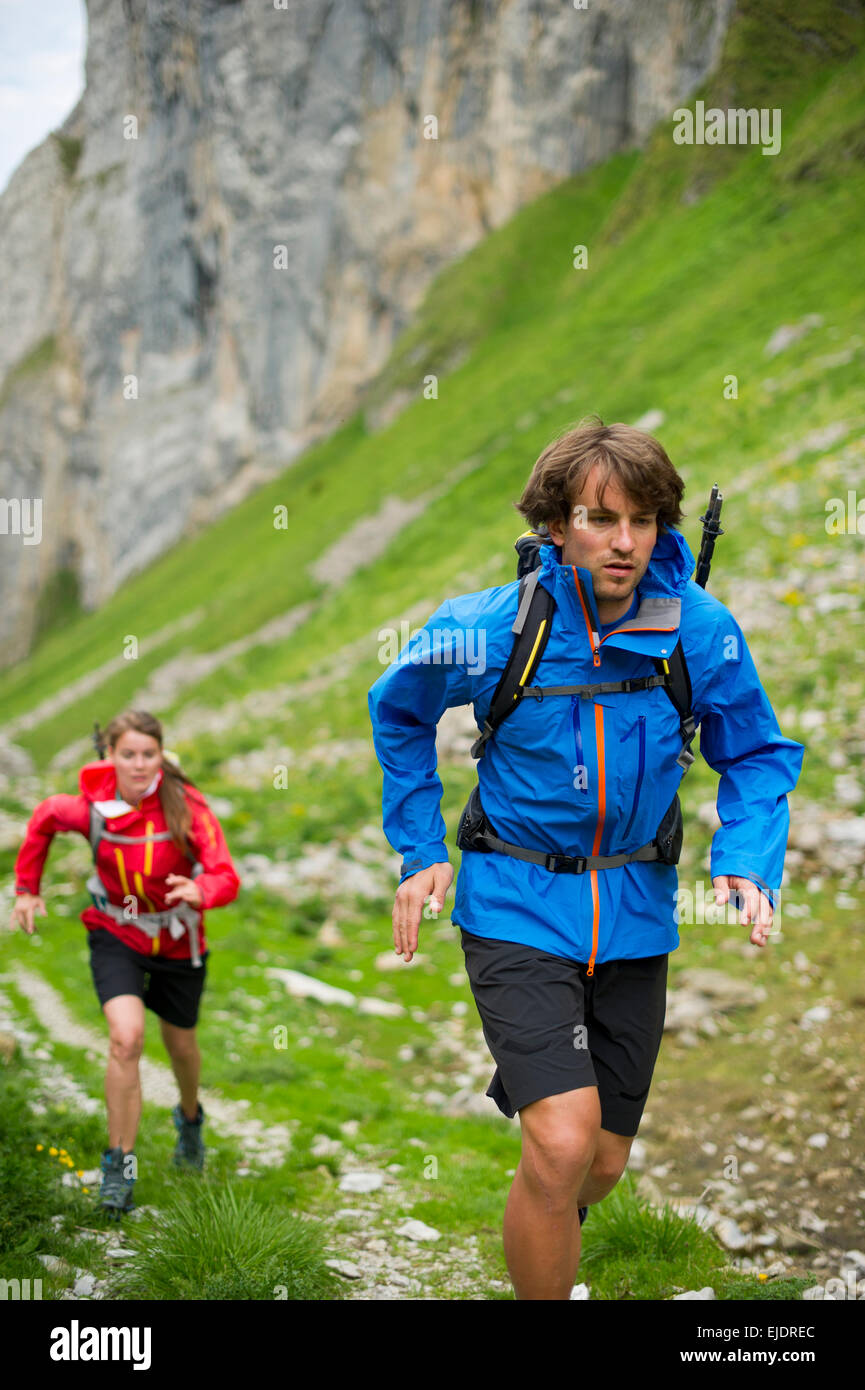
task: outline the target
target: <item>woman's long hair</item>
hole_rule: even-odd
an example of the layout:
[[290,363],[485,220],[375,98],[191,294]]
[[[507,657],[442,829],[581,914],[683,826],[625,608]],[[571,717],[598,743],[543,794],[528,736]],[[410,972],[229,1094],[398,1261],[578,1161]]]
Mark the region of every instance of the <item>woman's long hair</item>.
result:
[[[173,842],[180,852],[194,860],[196,855],[189,839],[192,821],[191,811],[187,799],[186,788],[193,788],[196,801],[204,802],[196,786],[180,767],[178,762],[166,756],[163,751],[161,763],[163,777],[157,789],[168,829],[171,833]],[[130,730],[156,738],[161,750],[163,746],[162,726],[159,720],[147,712],[127,709],[115,716],[109,723],[104,733],[100,735],[97,724],[97,739],[105,741],[112,750],[123,733]]]

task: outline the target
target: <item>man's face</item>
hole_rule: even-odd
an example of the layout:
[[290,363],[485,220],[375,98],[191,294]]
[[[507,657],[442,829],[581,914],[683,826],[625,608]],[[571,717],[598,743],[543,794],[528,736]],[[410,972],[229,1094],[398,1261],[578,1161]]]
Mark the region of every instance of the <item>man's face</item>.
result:
[[550,522],[548,528],[553,540],[562,547],[562,563],[575,565],[590,571],[600,623],[610,623],[628,611],[635,588],[645,574],[657,537],[657,513],[653,510],[643,510],[620,490],[615,478],[610,478],[605,491],[605,506],[601,508],[597,496],[599,468],[597,464],[591,469],[580,492],[574,499],[569,523]]

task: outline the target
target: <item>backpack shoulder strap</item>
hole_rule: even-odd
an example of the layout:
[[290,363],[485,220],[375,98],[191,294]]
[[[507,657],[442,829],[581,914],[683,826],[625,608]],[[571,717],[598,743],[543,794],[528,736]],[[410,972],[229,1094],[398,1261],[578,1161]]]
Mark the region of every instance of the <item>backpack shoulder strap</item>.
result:
[[483,756],[486,743],[501,723],[516,707],[523,687],[532,679],[543,654],[549,635],[555,604],[551,594],[538,582],[539,570],[533,569],[520,578],[518,611],[511,630],[515,634],[512,649],[492,697],[482,733],[471,747],[472,757],[479,758]]
[[89,822],[88,837],[94,861],[96,863],[98,849],[105,827],[105,819],[91,801],[89,807]]
[[692,687],[680,637],[669,659],[653,658],[657,671],[666,677],[664,688],[680,719],[680,730],[683,746],[677,762],[687,771],[696,759],[690,749],[690,745],[696,733],[696,726],[693,715],[692,704]]

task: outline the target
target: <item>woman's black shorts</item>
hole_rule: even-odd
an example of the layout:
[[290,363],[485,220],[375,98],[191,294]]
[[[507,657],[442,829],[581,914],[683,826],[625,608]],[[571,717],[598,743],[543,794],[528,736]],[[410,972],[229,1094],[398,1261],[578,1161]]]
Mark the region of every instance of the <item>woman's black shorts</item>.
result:
[[614,960],[595,965],[592,977],[586,977],[587,965],[522,944],[477,936],[461,928],[461,941],[470,982],[488,1046],[497,1066],[486,1093],[510,1119],[523,1107],[541,1098],[588,1086],[598,1086],[602,1128],[622,1136],[635,1137],[646,1104],[665,1019],[668,953],[634,959]]
[[197,1022],[200,999],[204,987],[209,951],[203,953],[201,967],[194,967],[189,960],[175,960],[138,953],[105,928],[95,928],[88,931],[91,971],[101,1006],[116,995],[133,994],[142,998],[145,1006],[169,1023],[182,1028],[193,1028]]

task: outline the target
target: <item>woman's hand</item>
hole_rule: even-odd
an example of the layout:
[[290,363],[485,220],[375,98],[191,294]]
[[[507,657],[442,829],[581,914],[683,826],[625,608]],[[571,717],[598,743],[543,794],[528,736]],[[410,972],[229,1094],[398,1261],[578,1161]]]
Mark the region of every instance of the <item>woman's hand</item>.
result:
[[168,874],[165,880],[167,884],[173,885],[165,895],[165,903],[172,907],[182,901],[200,909],[203,904],[201,892],[193,879],[176,874]]
[[11,927],[19,926],[27,935],[32,935],[36,928],[34,918],[37,911],[43,916],[47,916],[47,911],[42,896],[26,893],[18,895],[11,912],[10,923]]

